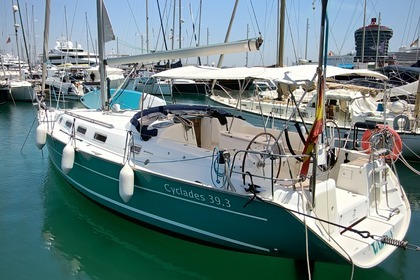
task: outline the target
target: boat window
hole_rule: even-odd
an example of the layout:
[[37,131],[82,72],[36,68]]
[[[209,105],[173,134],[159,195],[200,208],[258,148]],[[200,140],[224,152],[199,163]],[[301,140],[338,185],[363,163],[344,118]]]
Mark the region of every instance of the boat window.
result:
[[65,123],[65,127],[66,126],[70,128],[72,127],[72,122],[70,121],[66,121]]
[[97,133],[95,133],[94,138],[95,139],[105,143],[105,142],[107,138],[107,136]]
[[77,128],[77,132],[84,135],[86,132],[88,130],[84,127],[78,126]]

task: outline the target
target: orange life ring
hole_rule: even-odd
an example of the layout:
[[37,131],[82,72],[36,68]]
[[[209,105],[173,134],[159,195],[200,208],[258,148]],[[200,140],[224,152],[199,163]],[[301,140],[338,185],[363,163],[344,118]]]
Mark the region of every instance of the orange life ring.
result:
[[388,159],[396,160],[400,154],[402,150],[402,141],[400,135],[394,130],[388,126],[381,125],[377,125],[374,130],[367,129],[364,133],[362,137],[361,145],[363,150],[367,153],[370,153],[371,147],[371,139],[372,135],[382,131],[385,130],[389,131],[392,135],[392,150],[389,154],[384,157]]

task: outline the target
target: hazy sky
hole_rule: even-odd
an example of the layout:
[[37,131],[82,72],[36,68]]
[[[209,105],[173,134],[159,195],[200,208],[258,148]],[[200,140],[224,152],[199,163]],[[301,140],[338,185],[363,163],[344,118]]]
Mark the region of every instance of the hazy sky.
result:
[[[199,12],[200,0],[176,0],[175,15],[175,48],[179,47],[179,37],[183,48],[195,45],[193,27],[194,22],[197,36],[200,28],[200,45],[219,43],[224,41],[235,2],[234,0],[202,0],[201,25],[199,25]],[[240,40],[257,36],[260,31],[264,39],[262,50],[256,53],[250,53],[248,57],[248,65],[268,65],[275,64],[277,60],[278,8],[278,0],[239,0],[229,41]],[[287,11],[285,36],[284,63],[290,65],[298,58],[305,58],[305,49],[309,60],[317,60],[320,28],[320,0],[286,0]],[[51,12],[49,49],[54,47],[56,39],[62,36],[69,37],[86,49],[89,42],[91,52],[96,39],[96,0],[51,0]],[[140,54],[146,51],[146,0],[104,0],[117,40],[106,44],[106,53],[119,51],[124,54]],[[402,45],[408,45],[419,36],[420,1],[412,0],[366,0],[366,23],[369,24],[372,17],[378,17],[381,13],[381,24],[393,28],[394,34],[390,42],[390,51],[396,51]],[[330,28],[328,49],[338,54],[345,54],[354,49],[354,31],[363,25],[363,8],[365,0],[329,0],[328,12]],[[168,49],[172,49],[171,30],[173,22],[174,0],[148,0],[149,20],[149,50],[165,50],[157,2],[159,3]],[[44,24],[45,0],[19,0],[25,31],[33,48],[34,33],[36,40],[35,46],[38,54],[42,54],[42,40]],[[12,1],[15,5],[18,0],[1,0],[0,17],[1,34],[0,49],[16,53],[13,25]],[[224,66],[243,66],[246,62],[246,54],[225,55]],[[179,36],[179,2],[181,3],[182,32]],[[217,63],[218,57],[210,57],[208,61]],[[196,59],[190,59],[187,63],[196,63]],[[12,39],[11,43],[5,44],[8,37]],[[207,62],[207,58],[202,58],[203,63]],[[20,38],[22,29],[18,29]],[[306,32],[309,38],[306,44]],[[305,28],[309,22],[309,29]],[[20,24],[18,13],[17,20]]]

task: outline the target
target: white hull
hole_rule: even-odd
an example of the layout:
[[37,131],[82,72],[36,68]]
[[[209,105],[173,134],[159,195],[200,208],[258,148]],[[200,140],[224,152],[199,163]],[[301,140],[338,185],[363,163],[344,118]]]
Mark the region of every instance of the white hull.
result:
[[36,93],[31,83],[24,81],[10,81],[11,97],[9,94],[9,99],[12,99],[16,101],[26,101],[31,102],[35,100],[36,98]]
[[57,78],[47,78],[45,82],[46,86],[49,90],[49,94],[60,100],[60,99],[79,100],[84,94],[83,90],[83,86],[79,83],[75,83],[75,84],[67,82],[62,82]]

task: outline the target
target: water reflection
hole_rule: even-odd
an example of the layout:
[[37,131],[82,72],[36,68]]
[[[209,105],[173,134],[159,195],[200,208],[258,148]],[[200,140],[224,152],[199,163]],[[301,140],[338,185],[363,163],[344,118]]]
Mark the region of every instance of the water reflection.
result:
[[410,204],[413,212],[416,211],[420,211],[420,189],[418,183],[420,176],[410,169],[415,169],[418,173],[420,170],[420,162],[409,161],[408,163],[410,166],[408,167],[400,161],[398,161],[396,166],[397,166],[398,175],[406,193],[409,199]]

